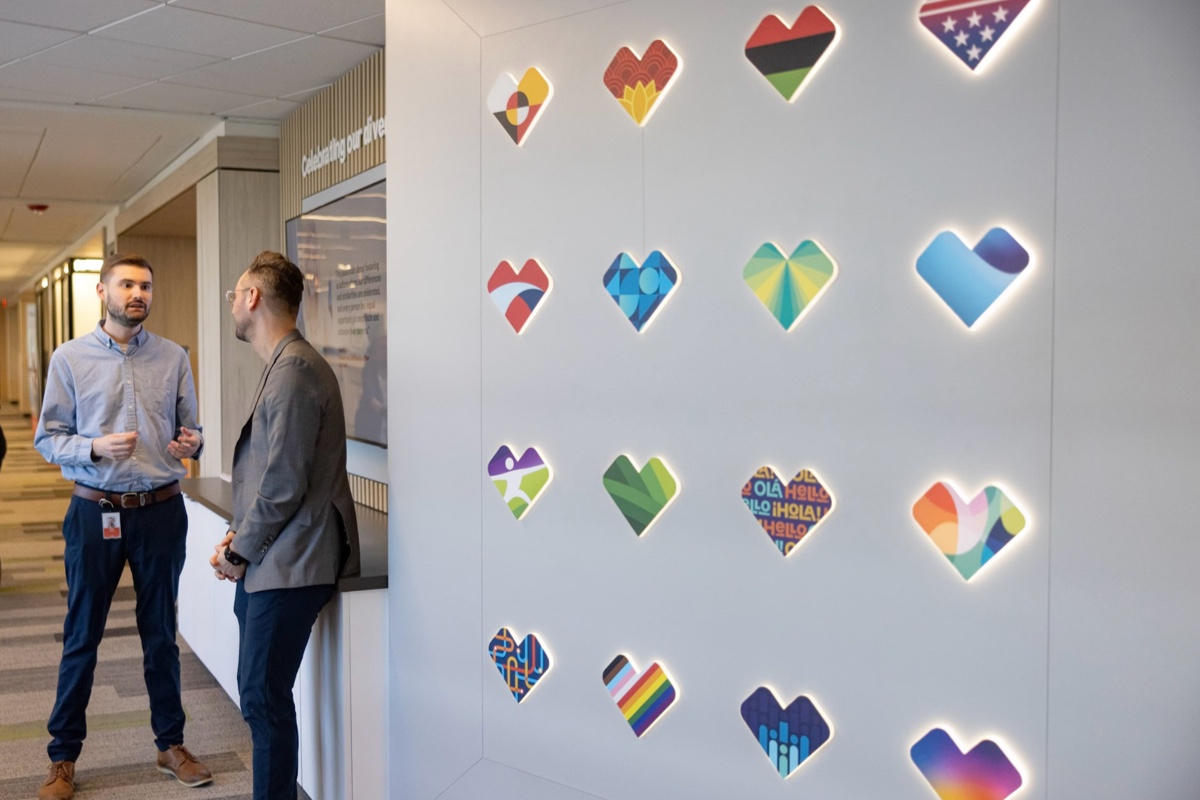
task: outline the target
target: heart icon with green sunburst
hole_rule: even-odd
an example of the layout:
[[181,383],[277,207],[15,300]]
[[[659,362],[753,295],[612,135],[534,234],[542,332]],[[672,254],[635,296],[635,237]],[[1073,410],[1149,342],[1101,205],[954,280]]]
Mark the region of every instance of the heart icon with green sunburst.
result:
[[640,536],[651,526],[678,494],[678,482],[668,466],[660,458],[652,457],[639,472],[630,459],[622,453],[604,473],[603,482],[606,490],[636,534]]
[[837,265],[815,241],[805,240],[790,255],[786,255],[773,243],[764,243],[744,267],[743,276],[746,283],[767,309],[789,332],[836,277]]

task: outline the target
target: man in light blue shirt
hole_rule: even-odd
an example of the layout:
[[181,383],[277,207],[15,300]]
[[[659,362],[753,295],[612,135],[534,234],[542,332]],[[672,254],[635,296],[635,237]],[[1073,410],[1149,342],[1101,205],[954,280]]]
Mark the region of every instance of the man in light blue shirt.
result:
[[38,800],[71,800],[74,795],[74,766],[86,735],[86,711],[107,614],[126,562],[136,586],[136,611],[159,770],[192,787],[212,782],[212,775],[183,745],[184,712],[182,708],[175,605],[185,553],[187,518],[178,481],[188,472],[181,460],[195,456],[202,446],[192,372],[183,348],[143,329],[153,295],[153,269],[141,256],[120,253],[103,261],[97,292],[106,310],[105,319],[90,333],[62,345],[52,354],[34,448],[76,484],[63,527],[68,598],[56,700],[48,725],[50,768]]

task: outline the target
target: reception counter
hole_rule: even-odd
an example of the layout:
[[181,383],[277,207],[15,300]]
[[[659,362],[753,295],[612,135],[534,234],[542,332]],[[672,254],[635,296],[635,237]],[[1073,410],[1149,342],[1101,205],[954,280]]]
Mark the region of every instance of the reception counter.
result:
[[[362,574],[339,579],[337,592],[318,618],[296,682],[295,693],[300,734],[300,784],[313,800],[343,800],[386,797],[387,725],[386,643],[387,639],[387,515],[360,505],[356,507],[360,536]],[[182,484],[189,518],[187,558],[179,589],[179,632],[232,699],[238,703],[237,674],[238,625],[233,613],[234,584],[215,579],[208,561],[232,520],[232,485],[218,477],[183,480]]]

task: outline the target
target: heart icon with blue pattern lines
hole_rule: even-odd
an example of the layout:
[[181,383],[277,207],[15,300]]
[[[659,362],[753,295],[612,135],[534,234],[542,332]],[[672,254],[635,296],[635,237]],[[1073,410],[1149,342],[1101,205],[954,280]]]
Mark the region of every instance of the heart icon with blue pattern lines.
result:
[[662,251],[654,250],[640,266],[626,253],[620,253],[604,274],[603,283],[606,290],[637,331],[642,332],[680,282],[680,273]]

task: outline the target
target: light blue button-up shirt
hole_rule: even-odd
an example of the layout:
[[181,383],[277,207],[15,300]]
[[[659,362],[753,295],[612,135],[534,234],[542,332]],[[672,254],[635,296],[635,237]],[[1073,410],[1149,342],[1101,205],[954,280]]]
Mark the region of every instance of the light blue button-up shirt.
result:
[[[92,333],[60,345],[51,358],[39,422],[34,440],[35,447],[49,462],[60,465],[64,478],[110,492],[148,491],[186,476],[186,467],[166,451],[180,426],[198,431],[196,394],[188,356],[181,346],[142,329],[131,339],[125,350],[98,325]],[[92,440],[107,434],[137,431],[138,440],[132,457],[122,461],[91,457]]]

